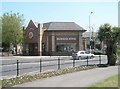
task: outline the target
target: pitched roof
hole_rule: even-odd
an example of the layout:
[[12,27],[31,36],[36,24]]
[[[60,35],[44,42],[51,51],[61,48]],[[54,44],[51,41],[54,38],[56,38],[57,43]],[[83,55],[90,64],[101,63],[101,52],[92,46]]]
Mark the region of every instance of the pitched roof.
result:
[[74,22],[47,22],[49,23],[44,23],[43,26],[44,30],[45,28],[46,30],[47,31],[57,30],[55,31],[59,30],[70,30],[73,31],[73,30],[77,31],[75,30],[80,31],[86,31],[86,30]]
[[38,27],[39,22],[34,22],[35,26]]
[[26,29],[32,26],[33,27],[37,28],[36,24],[31,20],[30,20],[26,28]]

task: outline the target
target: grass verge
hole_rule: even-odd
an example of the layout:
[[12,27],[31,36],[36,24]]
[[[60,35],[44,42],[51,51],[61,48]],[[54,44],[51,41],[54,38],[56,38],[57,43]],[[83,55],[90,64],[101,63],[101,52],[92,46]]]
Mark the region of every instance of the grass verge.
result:
[[96,68],[96,66],[84,66],[80,67],[76,67],[70,68],[61,69],[56,71],[52,71],[48,72],[35,74],[33,75],[29,75],[19,76],[15,78],[7,79],[3,79],[2,81],[2,85],[3,89],[5,87],[11,87],[15,85],[24,83],[32,81],[39,79],[48,78],[49,77],[56,76],[64,74],[71,73],[79,71],[91,69]]
[[[100,89],[110,89],[108,88],[113,89],[119,89],[120,87],[119,85],[118,87],[119,83],[118,85],[118,80],[120,77],[120,73],[119,75],[115,75],[110,77],[106,79],[91,85],[91,87],[90,85],[88,89],[98,89],[96,88]],[[102,88],[100,88],[100,87],[101,87]]]

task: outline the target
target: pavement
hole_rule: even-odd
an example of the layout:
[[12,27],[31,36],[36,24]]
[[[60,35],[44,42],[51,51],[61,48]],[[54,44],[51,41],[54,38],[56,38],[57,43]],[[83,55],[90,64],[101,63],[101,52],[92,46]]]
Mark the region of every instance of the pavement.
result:
[[72,56],[0,56],[0,61],[5,60],[12,60],[25,59],[30,59],[28,60],[33,59],[31,60],[35,59],[33,60],[38,59],[55,59],[62,58],[60,59],[64,58],[62,59],[68,58],[72,59]]
[[18,85],[12,86],[15,87],[88,87],[90,85],[105,79],[113,75],[118,74],[118,66],[111,66],[109,67],[103,67],[87,70],[81,71],[67,74],[53,77],[42,79],[26,83]]

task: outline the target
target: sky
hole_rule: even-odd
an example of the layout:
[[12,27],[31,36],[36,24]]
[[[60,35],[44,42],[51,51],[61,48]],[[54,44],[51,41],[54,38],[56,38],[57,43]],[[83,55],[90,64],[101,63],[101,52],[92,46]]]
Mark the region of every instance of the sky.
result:
[[[48,22],[74,22],[76,23],[88,31],[89,31],[89,16],[90,18],[90,25],[93,29],[93,31],[97,31],[100,25],[106,23],[108,23],[112,25],[113,26],[118,26],[118,1],[112,0],[104,2],[105,1],[99,1],[97,2],[93,0],[94,1],[89,2],[85,1],[86,2],[78,2],[77,0],[62,2],[63,1],[59,2],[53,0],[48,2],[47,0],[43,1],[45,2],[39,1],[33,1],[28,0],[30,1],[21,2],[18,0],[18,2],[16,2],[13,0],[9,2],[8,0],[5,0],[0,6],[2,8],[0,14],[6,13],[10,13],[12,10],[12,13],[16,13],[19,12],[19,14],[23,14],[25,19],[24,26],[27,26],[30,20],[33,20],[33,22],[45,23]],[[91,14],[89,13],[94,12]]]

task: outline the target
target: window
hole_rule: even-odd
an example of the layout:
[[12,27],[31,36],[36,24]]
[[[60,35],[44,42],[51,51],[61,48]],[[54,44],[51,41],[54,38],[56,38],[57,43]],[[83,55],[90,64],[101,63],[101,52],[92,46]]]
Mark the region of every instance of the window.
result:
[[56,51],[59,52],[70,52],[74,50],[75,52],[76,48],[76,45],[78,44],[74,43],[57,43],[56,46]]
[[84,54],[84,52],[79,53],[82,54]]

